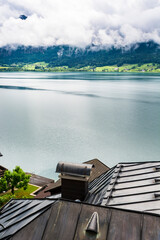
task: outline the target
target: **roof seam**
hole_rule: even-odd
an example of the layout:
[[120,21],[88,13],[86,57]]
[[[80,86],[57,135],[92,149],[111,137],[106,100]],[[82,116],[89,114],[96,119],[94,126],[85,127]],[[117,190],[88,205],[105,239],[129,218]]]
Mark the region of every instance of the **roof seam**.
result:
[[[108,203],[111,196],[112,198],[112,194],[115,184],[116,186],[117,179],[119,175],[119,174],[121,171],[122,166],[120,164],[119,171],[118,170],[117,175],[113,184],[112,189],[111,187],[110,192],[107,199],[106,206]],[[116,169],[115,168],[115,170],[116,170]],[[114,173],[113,172],[113,174],[114,174]]]

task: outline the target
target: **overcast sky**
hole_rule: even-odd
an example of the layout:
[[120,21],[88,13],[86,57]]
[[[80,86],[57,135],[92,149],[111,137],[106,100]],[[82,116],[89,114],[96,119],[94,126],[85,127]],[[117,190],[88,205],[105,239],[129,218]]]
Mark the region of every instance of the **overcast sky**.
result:
[[[38,46],[45,46],[67,44],[80,47],[84,47],[93,43],[97,45],[109,46],[113,45],[117,47],[122,46],[126,46],[140,42],[145,42],[152,40],[160,44],[160,0],[0,0],[0,47],[10,44],[12,45],[16,44]],[[29,17],[25,20],[22,20],[18,17],[23,14]]]

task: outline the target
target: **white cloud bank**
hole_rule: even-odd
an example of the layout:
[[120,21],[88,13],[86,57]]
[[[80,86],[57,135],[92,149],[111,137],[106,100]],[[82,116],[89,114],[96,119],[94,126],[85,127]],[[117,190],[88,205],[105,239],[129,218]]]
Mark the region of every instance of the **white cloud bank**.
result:
[[[109,46],[113,45],[117,47],[122,46],[126,46],[140,42],[146,42],[152,40],[159,44],[160,44],[160,0],[0,0],[0,47],[10,44],[11,45],[20,44],[18,45],[46,46],[66,44],[80,47],[84,47],[92,43],[98,45]],[[18,17],[23,14],[29,17],[25,20],[22,20]]]

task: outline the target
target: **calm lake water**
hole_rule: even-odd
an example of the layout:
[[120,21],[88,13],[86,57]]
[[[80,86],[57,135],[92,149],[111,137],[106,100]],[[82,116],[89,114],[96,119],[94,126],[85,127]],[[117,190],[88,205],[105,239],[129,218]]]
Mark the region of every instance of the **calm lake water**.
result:
[[55,171],[57,162],[62,161],[66,161],[80,163],[94,158],[98,158],[110,167],[120,162],[160,160],[160,74],[142,74],[90,73],[31,73],[0,73],[0,151],[4,155],[0,160],[0,164],[5,166],[10,169],[14,168],[18,164],[25,170],[45,176],[56,178]]

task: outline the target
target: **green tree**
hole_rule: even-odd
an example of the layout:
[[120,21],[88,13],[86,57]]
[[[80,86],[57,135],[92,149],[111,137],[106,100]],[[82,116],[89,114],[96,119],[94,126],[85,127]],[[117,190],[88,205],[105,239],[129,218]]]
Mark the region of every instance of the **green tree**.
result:
[[2,192],[7,190],[7,183],[6,179],[2,177],[1,179],[0,177],[0,193],[2,193]]
[[26,175],[24,171],[18,166],[16,166],[14,170],[13,168],[13,171],[8,171],[10,170],[5,171],[4,175],[5,176],[1,178],[2,183],[5,189],[5,185],[6,186],[6,190],[12,189],[11,190],[12,194],[14,194],[14,188],[22,188],[23,186],[24,190],[26,190],[30,179],[30,175]]

